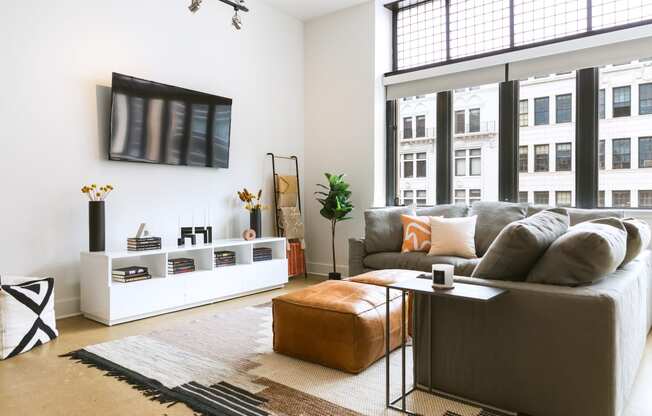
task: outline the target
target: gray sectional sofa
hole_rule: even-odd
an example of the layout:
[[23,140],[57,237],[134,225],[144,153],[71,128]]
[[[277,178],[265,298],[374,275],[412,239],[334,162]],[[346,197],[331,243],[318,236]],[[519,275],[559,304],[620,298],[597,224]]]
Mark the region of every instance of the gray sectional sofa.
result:
[[[350,239],[349,268],[351,276],[375,269],[407,269],[429,271],[434,263],[454,264],[456,272],[456,281],[508,289],[507,294],[488,304],[467,303],[439,297],[432,305],[434,337],[432,364],[428,362],[427,339],[417,340],[417,381],[424,386],[428,384],[427,369],[432,366],[431,386],[440,390],[501,408],[536,416],[617,416],[622,414],[636,375],[652,323],[652,253],[646,249],[633,261],[597,282],[579,287],[570,287],[469,277],[480,260],[430,256],[423,253],[400,253],[402,230],[400,216],[407,208],[370,209],[365,213],[366,229],[365,239]],[[496,203],[477,203],[472,207],[448,205],[417,209],[417,214],[449,217],[477,215],[476,250],[481,258],[498,234],[507,224],[534,214],[543,208],[522,204]],[[622,211],[568,209],[571,225],[604,217],[624,217]],[[416,296],[414,312],[424,316],[429,312],[425,297]],[[427,320],[421,318],[420,325],[428,325]],[[427,329],[416,327],[416,332]]]

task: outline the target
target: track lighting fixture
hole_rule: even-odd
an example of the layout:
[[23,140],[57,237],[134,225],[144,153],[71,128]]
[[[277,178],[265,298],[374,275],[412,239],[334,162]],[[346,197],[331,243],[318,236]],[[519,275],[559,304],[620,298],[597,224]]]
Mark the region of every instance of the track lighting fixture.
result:
[[[218,0],[224,3],[233,7],[235,11],[235,13],[231,21],[233,27],[237,30],[242,30],[243,24],[241,17],[238,13],[239,11],[248,12],[249,10],[245,5],[245,0]],[[191,4],[187,7],[192,13],[196,13],[200,8],[203,0],[191,0]]]

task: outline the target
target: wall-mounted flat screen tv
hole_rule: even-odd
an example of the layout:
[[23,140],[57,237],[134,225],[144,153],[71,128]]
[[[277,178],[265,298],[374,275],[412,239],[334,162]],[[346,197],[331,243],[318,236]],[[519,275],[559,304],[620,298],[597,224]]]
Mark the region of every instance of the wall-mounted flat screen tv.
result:
[[114,73],[112,81],[112,99],[109,153],[109,160],[220,168],[228,168],[230,140],[232,103],[231,99],[154,82]]

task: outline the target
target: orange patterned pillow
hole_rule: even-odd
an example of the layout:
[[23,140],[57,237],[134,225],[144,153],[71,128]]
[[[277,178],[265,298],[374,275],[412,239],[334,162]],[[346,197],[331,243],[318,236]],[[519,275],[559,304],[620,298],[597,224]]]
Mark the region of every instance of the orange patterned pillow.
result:
[[430,220],[428,216],[416,216],[401,214],[401,220],[403,227],[403,237],[402,252],[429,252],[431,245],[431,231]]

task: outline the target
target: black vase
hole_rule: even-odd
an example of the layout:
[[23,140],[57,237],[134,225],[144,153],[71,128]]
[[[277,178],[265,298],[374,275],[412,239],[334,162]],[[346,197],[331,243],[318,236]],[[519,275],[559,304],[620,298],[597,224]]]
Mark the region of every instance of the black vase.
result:
[[254,230],[256,234],[256,238],[261,238],[262,236],[261,227],[262,221],[261,214],[261,210],[259,209],[255,209],[250,211],[250,228]]
[[105,201],[89,201],[89,252],[100,252],[105,251]]

